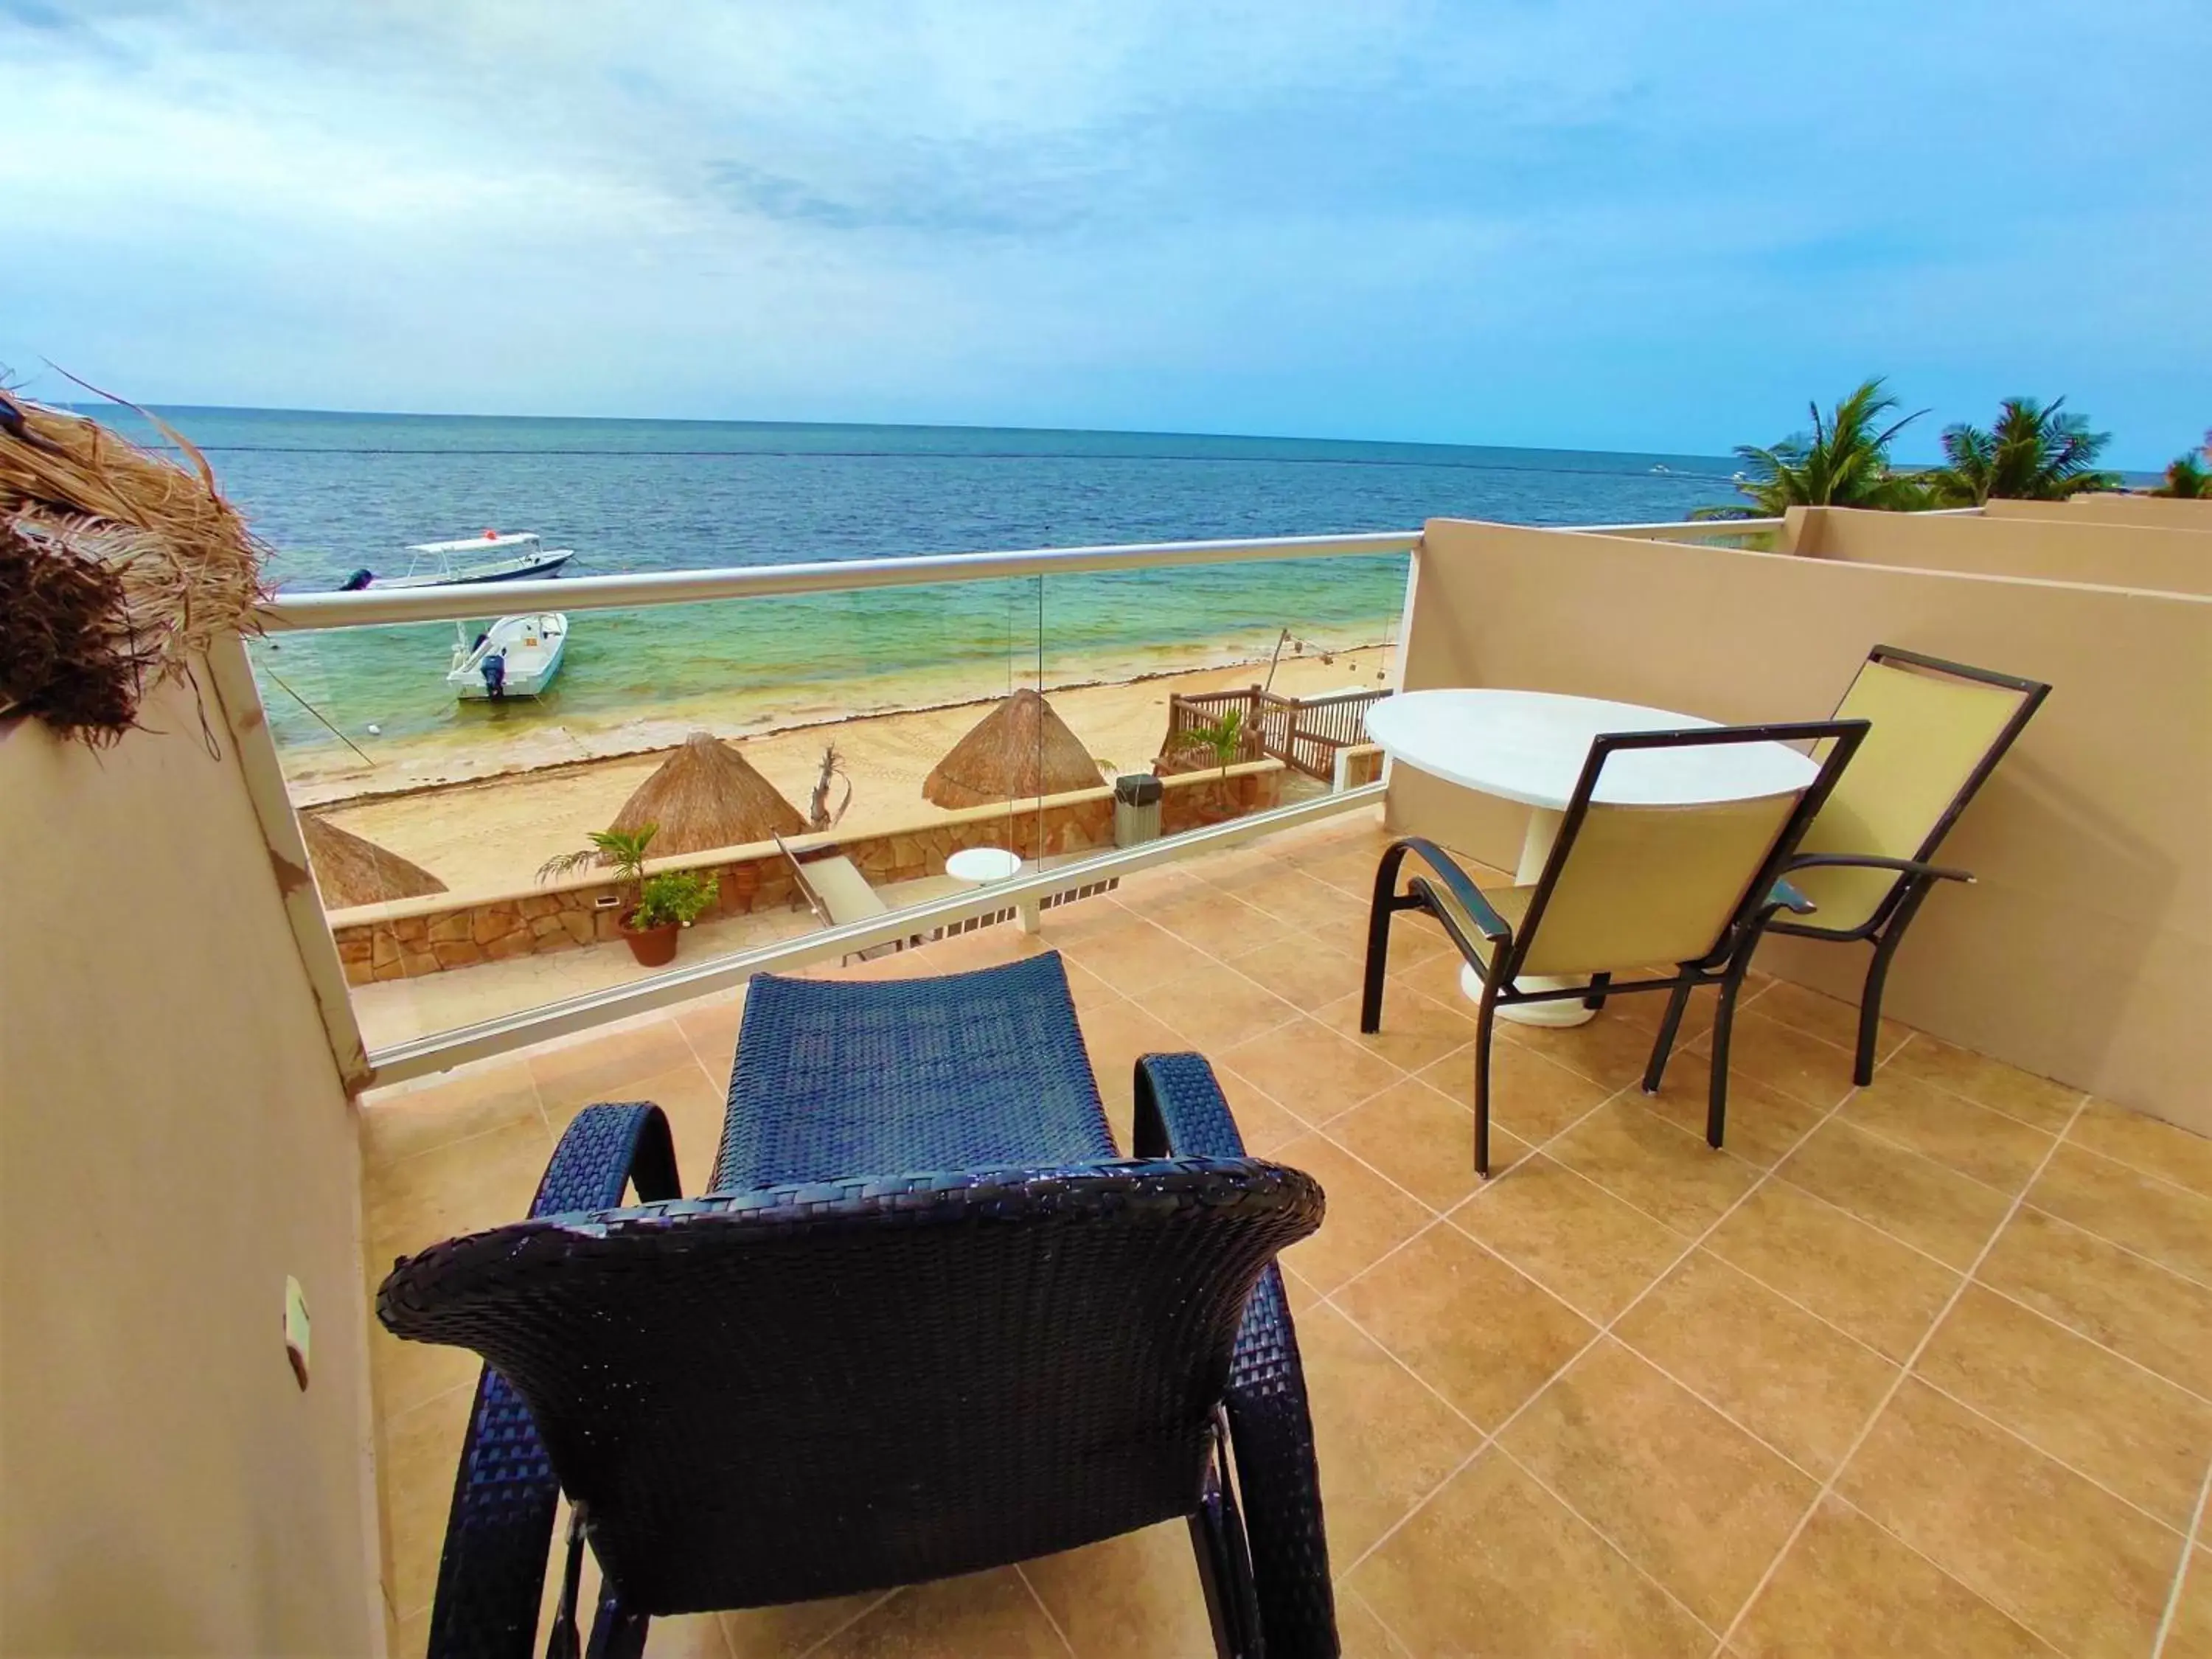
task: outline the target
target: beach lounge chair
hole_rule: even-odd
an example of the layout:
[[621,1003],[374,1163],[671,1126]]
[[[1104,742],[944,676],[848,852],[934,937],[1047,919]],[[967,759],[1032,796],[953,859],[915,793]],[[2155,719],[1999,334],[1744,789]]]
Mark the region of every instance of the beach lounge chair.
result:
[[1872,957],[1863,988],[1854,1071],[1858,1086],[1871,1083],[1886,974],[1901,938],[1937,881],[1972,882],[1969,873],[1929,863],[1959,817],[2048,695],[2048,684],[1949,662],[1887,645],[1871,651],[1835,713],[1838,718],[1867,719],[1873,728],[1808,830],[1785,873],[1794,887],[1818,907],[1814,920],[1777,919],[1771,926],[1777,933],[1872,945]]
[[[850,859],[835,852],[801,861],[778,834],[773,837],[792,869],[801,893],[824,927],[840,926],[888,914],[891,907],[877,893]],[[848,952],[843,960],[849,961],[855,954],[866,961],[905,948],[908,940],[895,939],[857,952]]]
[[827,1597],[978,1571],[1185,1517],[1219,1653],[1297,1659],[1339,1653],[1306,1390],[1275,1254],[1320,1224],[1322,1191],[1300,1171],[1249,1158],[1212,1072],[1198,1054],[1146,1055],[1136,1063],[1133,1160],[1117,1157],[1056,952],[939,979],[847,984],[761,975],[750,982],[711,1195],[683,1201],[665,1119],[651,1103],[587,1106],[562,1136],[527,1220],[434,1247],[397,1265],[378,1292],[378,1316],[401,1337],[469,1346],[487,1360],[462,1453],[429,1630],[432,1656],[531,1653],[558,1494],[574,1510],[552,1652],[572,1652],[580,1552],[589,1542],[604,1581],[588,1653],[637,1654],[650,1617]]
[[[1761,931],[1778,909],[1809,910],[1812,905],[1778,876],[1868,730],[1865,720],[1837,719],[1821,722],[1599,735],[1594,741],[1538,882],[1483,893],[1443,849],[1419,837],[1393,842],[1380,859],[1370,912],[1360,1030],[1380,1030],[1391,919],[1401,911],[1419,909],[1436,918],[1483,982],[1474,1048],[1475,1170],[1488,1176],[1490,1049],[1498,1006],[1578,996],[1595,1009],[1612,993],[1665,989],[1673,994],[1644,1086],[1653,1092],[1691,989],[1718,987],[1707,1119],[1707,1141],[1717,1149],[1724,1134],[1729,1034],[1737,994]],[[1818,743],[1823,757],[1813,781],[1800,793],[1696,805],[1619,806],[1592,799],[1607,761],[1624,751],[1771,741]],[[1525,989],[1515,982],[1522,975],[1588,981],[1566,988]],[[1409,853],[1428,868],[1398,891],[1399,872]],[[1661,975],[1648,965],[1669,963],[1676,971]]]

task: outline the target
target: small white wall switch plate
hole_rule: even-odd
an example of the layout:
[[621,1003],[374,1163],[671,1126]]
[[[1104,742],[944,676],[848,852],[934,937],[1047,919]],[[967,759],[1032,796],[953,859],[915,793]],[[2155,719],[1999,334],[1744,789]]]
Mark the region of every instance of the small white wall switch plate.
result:
[[283,1323],[287,1355],[300,1388],[303,1390],[308,1386],[310,1358],[310,1316],[301,1285],[295,1277],[286,1277]]

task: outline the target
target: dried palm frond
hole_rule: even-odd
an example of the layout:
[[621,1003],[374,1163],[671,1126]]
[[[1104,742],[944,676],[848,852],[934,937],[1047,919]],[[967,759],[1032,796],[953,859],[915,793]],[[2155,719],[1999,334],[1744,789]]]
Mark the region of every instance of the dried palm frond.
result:
[[189,459],[190,469],[133,444],[82,416],[40,406],[0,392],[0,713],[36,714],[66,735],[95,744],[112,742],[133,724],[143,699],[167,680],[190,677],[191,661],[221,633],[254,630],[263,547],[219,489],[204,455],[154,415],[146,417]]

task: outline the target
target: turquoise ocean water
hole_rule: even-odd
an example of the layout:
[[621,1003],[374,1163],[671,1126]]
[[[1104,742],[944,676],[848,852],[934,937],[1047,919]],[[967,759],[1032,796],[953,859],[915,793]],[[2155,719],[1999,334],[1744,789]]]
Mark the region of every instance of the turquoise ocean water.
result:
[[[1294,440],[976,428],[368,415],[179,408],[161,413],[206,452],[224,487],[277,552],[267,574],[284,588],[331,588],[359,567],[398,574],[408,544],[498,530],[538,532],[548,545],[574,548],[574,574],[1125,542],[1406,529],[1441,514],[1551,525],[1665,520],[1731,495],[1723,458]],[[441,745],[520,739],[535,728],[609,740],[644,719],[679,720],[692,704],[754,726],[991,695],[1042,670],[1048,685],[1263,654],[1280,628],[1327,647],[1387,639],[1402,605],[1406,561],[1396,557],[1263,563],[578,614],[556,691],[537,705],[459,706],[442,681],[454,635],[450,624],[359,629],[264,641],[254,653],[279,743],[297,752],[338,746],[316,714],[360,744]],[[151,435],[136,416],[91,410],[137,438]]]

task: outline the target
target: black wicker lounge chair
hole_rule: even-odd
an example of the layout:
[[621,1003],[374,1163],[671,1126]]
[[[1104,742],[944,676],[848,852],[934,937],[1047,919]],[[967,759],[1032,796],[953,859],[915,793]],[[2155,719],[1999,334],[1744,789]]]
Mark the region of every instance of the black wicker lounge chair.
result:
[[1306,1175],[1249,1158],[1206,1063],[1196,1054],[1148,1055],[1138,1062],[1134,1160],[1116,1157],[1056,953],[939,979],[842,985],[761,975],[750,986],[712,1197],[681,1200],[665,1120],[652,1104],[590,1106],[563,1135],[526,1221],[436,1246],[394,1267],[377,1297],[382,1322],[400,1336],[470,1346],[487,1359],[457,1479],[432,1620],[431,1653],[527,1656],[532,1644],[559,1492],[578,1516],[551,1651],[575,1652],[574,1589],[582,1543],[591,1543],[605,1581],[588,1652],[637,1654],[650,1616],[785,1602],[945,1577],[1068,1548],[1182,1516],[1188,1520],[1219,1652],[1289,1659],[1339,1652],[1306,1396],[1275,1253],[1318,1227],[1323,1195]]

